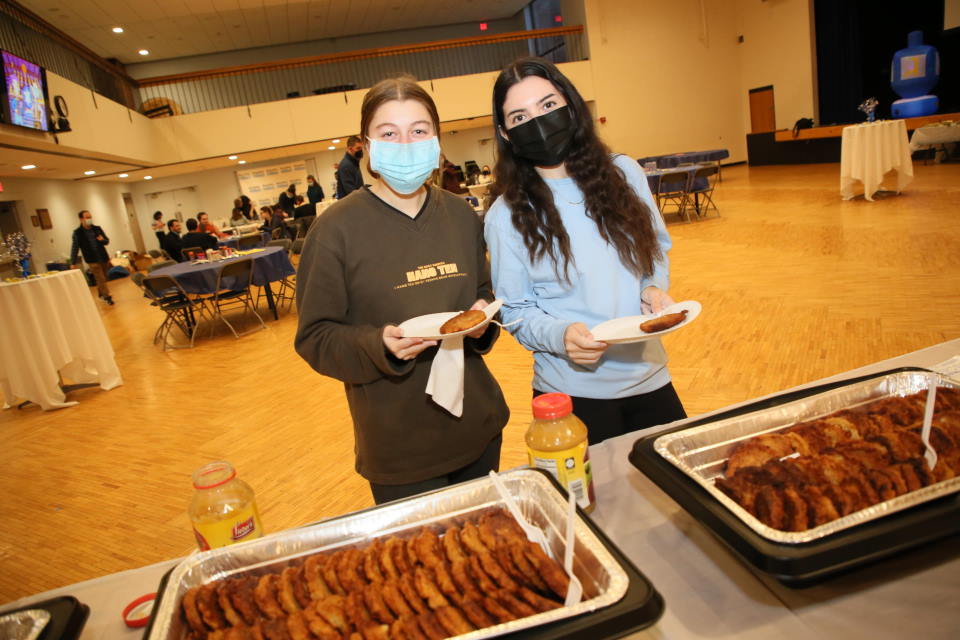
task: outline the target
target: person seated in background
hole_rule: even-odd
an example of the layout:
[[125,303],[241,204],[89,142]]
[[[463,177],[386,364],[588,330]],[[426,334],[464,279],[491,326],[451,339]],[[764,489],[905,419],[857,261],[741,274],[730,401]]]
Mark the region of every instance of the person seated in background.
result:
[[316,216],[316,207],[314,202],[308,202],[304,203],[302,196],[297,196],[297,201],[294,210],[294,218],[297,219],[306,217]]
[[[214,224],[209,221],[208,214],[205,212],[199,212],[197,215],[198,230],[202,233],[212,234],[216,237],[222,237],[226,235],[219,230]],[[188,232],[189,230],[189,223],[188,225]]]
[[442,180],[442,188],[454,194],[463,194],[468,193],[468,190],[460,185],[459,175],[456,166],[450,161],[445,159],[443,163]]
[[485,184],[493,181],[493,179],[491,170],[488,164],[482,166],[479,181],[480,184]]
[[322,188],[313,175],[307,175],[307,182],[308,186],[307,193],[307,198],[310,204],[315,204],[323,201],[325,196]]
[[272,223],[273,215],[273,211],[271,207],[267,206],[260,207],[260,218],[262,222],[261,226],[259,227],[259,231],[267,233],[272,232],[273,227]]
[[[218,250],[218,243],[217,239],[208,233],[199,231],[199,224],[197,220],[191,218],[186,221],[187,233],[181,239],[183,248],[201,247],[205,252],[208,249]],[[205,216],[207,214],[200,214]]]
[[243,226],[249,223],[246,217],[243,216],[242,209],[236,206],[232,211],[231,217],[229,220],[229,226],[233,228]]
[[180,221],[176,219],[170,219],[167,224],[168,231],[164,236],[160,246],[173,259],[179,263],[186,259],[182,256],[183,242],[180,234],[182,231],[182,225]]

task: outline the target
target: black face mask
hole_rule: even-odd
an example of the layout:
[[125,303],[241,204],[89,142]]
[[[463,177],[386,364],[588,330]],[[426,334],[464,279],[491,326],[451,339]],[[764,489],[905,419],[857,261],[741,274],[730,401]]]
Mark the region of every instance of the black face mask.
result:
[[559,108],[525,122],[506,132],[515,153],[538,166],[553,166],[561,164],[567,156],[573,132],[572,119],[568,105]]
[[357,160],[361,159],[363,156],[363,152],[362,148],[358,150],[353,155]]

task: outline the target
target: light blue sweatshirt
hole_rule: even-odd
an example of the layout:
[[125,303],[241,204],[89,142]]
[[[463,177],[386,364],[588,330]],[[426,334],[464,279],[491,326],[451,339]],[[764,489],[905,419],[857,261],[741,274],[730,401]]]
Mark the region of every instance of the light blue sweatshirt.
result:
[[534,388],[544,392],[562,392],[573,396],[599,399],[622,398],[654,391],[670,382],[665,350],[658,339],[631,344],[611,345],[597,364],[589,366],[575,364],[565,355],[564,334],[570,323],[583,322],[589,329],[609,319],[641,314],[641,291],[652,284],[667,292],[669,284],[667,251],[673,246],[652,196],[645,176],[637,162],[627,156],[617,155],[613,160],[629,184],[649,209],[663,256],[655,265],[653,276],[640,279],[622,264],[616,249],[601,237],[595,222],[587,216],[582,193],[572,178],[545,180],[570,239],[573,260],[570,265],[568,283],[557,277],[549,256],[532,264],[521,236],[512,224],[509,206],[501,196],[486,213],[485,236],[491,256],[492,276],[496,296],[504,300],[502,314],[504,323],[523,320],[508,329],[522,345],[534,353]]

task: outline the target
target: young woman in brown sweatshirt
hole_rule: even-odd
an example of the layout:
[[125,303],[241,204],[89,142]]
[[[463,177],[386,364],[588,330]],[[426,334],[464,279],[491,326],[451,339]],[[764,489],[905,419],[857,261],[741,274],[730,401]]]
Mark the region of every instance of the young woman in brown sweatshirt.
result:
[[357,471],[369,481],[377,504],[485,475],[490,470],[498,470],[501,432],[510,415],[500,389],[480,356],[491,350],[500,330],[492,324],[468,336],[464,341],[465,363],[463,412],[458,418],[436,404],[425,392],[437,342],[404,337],[397,324],[423,314],[485,307],[493,296],[481,222],[464,200],[424,183],[439,166],[439,117],[431,97],[409,77],[381,81],[367,93],[362,104],[361,129],[369,171],[376,181],[333,204],[313,225],[305,241],[298,272],[297,302],[300,321],[294,347],[317,372],[343,381],[354,424]]

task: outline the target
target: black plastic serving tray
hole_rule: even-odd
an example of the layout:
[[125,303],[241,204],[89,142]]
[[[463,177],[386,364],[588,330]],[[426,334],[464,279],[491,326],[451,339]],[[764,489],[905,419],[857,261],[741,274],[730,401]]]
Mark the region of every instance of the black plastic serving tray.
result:
[[5,615],[24,610],[41,609],[48,611],[50,615],[50,619],[40,634],[38,640],[74,640],[78,639],[89,615],[89,607],[81,603],[73,596],[62,596],[35,603],[8,611],[3,611],[1,615]]
[[772,407],[841,387],[899,372],[929,371],[918,367],[905,367],[786,393],[698,420],[642,438],[635,443],[629,457],[630,462],[749,564],[772,575],[785,585],[796,588],[809,586],[856,567],[928,542],[960,532],[960,493],[947,496],[836,533],[821,539],[801,544],[786,544],[770,541],[755,532],[693,480],[655,451],[654,442],[660,436]]
[[[593,533],[624,570],[629,580],[627,591],[619,601],[601,609],[533,628],[521,630],[501,637],[520,638],[532,640],[601,640],[619,638],[650,627],[658,621],[664,610],[664,600],[647,578],[592,520],[589,515],[577,507],[578,513]],[[152,611],[158,611],[172,568],[161,579],[157,591],[158,595]],[[534,470],[549,477],[554,487],[566,498],[566,492],[548,472],[538,469]],[[145,628],[143,638],[149,638],[153,623],[153,613]],[[354,512],[325,520],[334,520],[354,515],[359,512]]]

